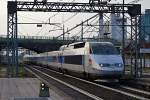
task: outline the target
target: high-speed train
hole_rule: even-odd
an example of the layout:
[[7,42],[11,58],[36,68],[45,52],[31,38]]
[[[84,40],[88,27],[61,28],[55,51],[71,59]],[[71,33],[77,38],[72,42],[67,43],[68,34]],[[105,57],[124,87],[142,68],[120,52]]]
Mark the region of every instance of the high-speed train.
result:
[[87,78],[95,80],[95,79],[106,78],[112,78],[116,79],[120,78],[123,74],[124,66],[123,61],[121,56],[116,49],[112,43],[108,42],[76,42],[78,43],[74,43],[67,45],[61,46],[59,51],[55,51],[43,53],[35,55],[28,55],[24,56],[24,62],[28,63],[32,63],[36,64],[45,65],[54,70],[63,72],[64,73],[74,75],[74,76]]

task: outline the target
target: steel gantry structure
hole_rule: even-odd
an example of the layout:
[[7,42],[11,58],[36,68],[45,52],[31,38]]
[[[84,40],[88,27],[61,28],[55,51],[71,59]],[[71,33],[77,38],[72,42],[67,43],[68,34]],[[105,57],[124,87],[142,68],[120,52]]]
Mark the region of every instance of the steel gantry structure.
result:
[[[96,13],[100,14],[107,13],[126,13],[133,17],[137,18],[136,17],[141,14],[141,5],[139,4],[109,4],[107,1],[106,3],[100,2],[103,0],[97,0],[99,2],[97,3],[93,2],[85,3],[75,3],[57,2],[47,2],[47,0],[40,1],[36,0],[33,1],[35,2],[19,1],[8,1],[8,6],[7,4],[8,10],[8,25],[7,36],[8,40],[7,45],[7,53],[9,66],[13,66],[7,71],[13,73],[12,67],[16,68],[16,76],[18,72],[18,51],[17,46],[18,48],[17,37],[18,33],[17,26],[17,13],[18,11],[35,12],[77,12],[92,13]],[[136,53],[135,56],[137,60],[138,59],[137,55],[138,55],[137,49],[138,51],[138,42],[139,36],[138,32],[135,31],[135,36],[131,36],[133,37],[133,40],[136,45],[131,45],[135,47],[132,53]],[[134,23],[137,23],[137,20],[134,20]],[[133,27],[136,27],[137,29],[137,25]],[[137,61],[135,60],[136,62],[134,63],[137,63]],[[92,1],[96,1],[96,0],[94,0]]]

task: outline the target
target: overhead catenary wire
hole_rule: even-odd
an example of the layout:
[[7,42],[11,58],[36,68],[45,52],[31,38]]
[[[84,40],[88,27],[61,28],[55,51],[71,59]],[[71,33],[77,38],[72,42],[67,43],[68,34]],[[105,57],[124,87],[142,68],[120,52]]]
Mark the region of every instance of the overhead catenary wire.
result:
[[71,16],[64,21],[63,22],[62,24],[64,24],[69,21],[77,15],[79,13],[75,13],[75,14]]
[[[68,18],[69,18],[62,22],[66,23],[67,21],[71,20],[71,18],[77,15],[77,13]],[[51,18],[55,17],[57,14],[59,14],[59,12],[53,15],[45,21],[49,21]],[[44,28],[47,26],[43,27],[37,33],[37,35],[40,34]],[[134,1],[142,1],[142,0],[134,0]],[[33,19],[33,20],[37,20],[37,19],[33,19],[32,17],[31,19]],[[40,21],[40,22],[44,22],[44,21]],[[75,0],[72,1],[73,3]],[[131,2],[130,3],[131,3]],[[29,18],[30,19],[30,18]]]
[[[60,12],[58,12],[48,18],[46,21],[44,21],[34,18],[24,16],[20,15],[19,16],[33,21],[37,21],[43,23],[49,22],[50,24],[50,19],[57,16]],[[75,14],[65,20],[64,23],[65,23],[70,20],[78,14],[79,13],[75,13]],[[37,35],[38,35],[45,29],[47,24],[43,24],[46,25],[40,29],[36,34]],[[63,28],[59,26],[61,25],[53,25],[61,28]],[[75,0],[70,1],[73,2],[75,2]]]
[[[57,12],[57,13],[48,18],[45,22],[51,21],[49,20],[54,17],[55,17],[59,14],[61,13],[59,12]],[[43,27],[38,31],[36,35],[40,34],[42,31],[46,26]],[[70,1],[73,3],[75,0]]]
[[[60,13],[58,12],[48,18],[45,22],[51,21],[49,20],[54,17]],[[36,35],[39,35],[46,26],[46,25],[40,29],[37,33]]]
[[[141,0],[135,0],[128,3],[136,3],[140,1],[143,1]],[[80,30],[80,32],[75,35],[77,35],[82,32]],[[126,16],[127,20],[128,19],[130,18]],[[106,17],[110,19],[109,17],[105,15]],[[129,33],[127,30],[125,31],[128,33]],[[73,37],[74,37],[74,36],[73,35]]]
[[[71,37],[72,39],[78,40],[80,37],[78,35],[81,34],[81,31],[77,33]],[[93,31],[95,27],[90,27],[89,29],[88,27],[84,27],[84,29],[83,30],[85,30],[85,31],[82,33],[85,34],[88,30],[90,30],[91,28],[94,28],[92,30]],[[96,22],[94,24],[98,23],[98,21]],[[89,35],[92,35],[92,34],[89,34]],[[86,28],[87,28],[87,29]],[[85,29],[86,29],[86,30]]]
[[[61,36],[66,34],[76,28],[82,25],[82,23],[78,24],[65,32],[62,34],[56,37],[57,38],[61,37]],[[84,21],[82,22],[84,23],[96,17],[98,14],[95,15]]]
[[[81,33],[81,29],[79,32],[72,36],[72,38],[75,37]],[[90,24],[96,20],[98,16],[96,16],[92,21],[87,24]],[[87,27],[84,27],[83,30],[85,30]],[[85,32],[82,33],[84,34]],[[81,23],[81,25],[82,25],[82,24]],[[88,29],[89,29],[90,28],[88,28]]]
[[[63,25],[72,19],[77,15],[79,14],[77,13],[75,13],[75,14],[71,16],[65,20],[63,20],[61,24]],[[62,27],[58,25],[53,25],[59,27],[61,29],[55,29],[55,27],[51,30],[49,30],[49,32],[56,31],[63,30],[63,27]]]
[[[141,0],[135,0],[131,2],[128,3],[136,3],[140,1],[143,1]],[[120,26],[121,27],[123,25],[114,25],[116,26]],[[126,16],[125,17],[130,20],[130,18]],[[127,29],[126,31],[129,35],[130,31],[129,33]],[[80,31],[77,35],[82,32]],[[131,25],[127,25],[125,26],[129,26]],[[73,38],[75,36],[74,34]],[[105,14],[105,16],[106,16],[106,15]],[[109,17],[109,19],[110,19],[110,18]]]
[[[72,38],[78,36],[80,34],[81,34],[82,31],[80,30],[79,32],[72,36]],[[90,22],[88,23],[91,24],[94,20],[95,22],[95,20],[97,17]],[[90,28],[86,27],[84,27],[83,30],[86,30],[84,29],[88,28],[87,30],[91,29]],[[83,32],[83,36],[84,34],[86,32]]]
[[[96,27],[89,27],[92,28],[91,31],[94,32],[95,28]],[[95,24],[94,22],[94,25],[100,22],[98,20]],[[88,29],[84,32],[85,35],[86,31],[87,33],[89,29]],[[88,37],[91,37],[92,33],[91,35],[90,33]]]

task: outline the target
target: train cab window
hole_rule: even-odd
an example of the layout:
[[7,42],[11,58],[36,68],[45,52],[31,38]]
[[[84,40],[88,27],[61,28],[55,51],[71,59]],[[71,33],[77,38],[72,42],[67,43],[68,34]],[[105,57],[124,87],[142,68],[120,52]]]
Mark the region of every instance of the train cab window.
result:
[[80,44],[75,44],[74,47],[74,49],[81,48],[83,48],[85,45],[85,43],[78,43]]
[[91,47],[92,51],[91,49],[90,53],[95,54],[108,55],[110,55],[119,54],[119,53],[116,48],[112,45],[108,44],[91,44]]
[[69,46],[64,49],[65,50],[69,50],[74,48],[74,46],[72,45],[67,45]]

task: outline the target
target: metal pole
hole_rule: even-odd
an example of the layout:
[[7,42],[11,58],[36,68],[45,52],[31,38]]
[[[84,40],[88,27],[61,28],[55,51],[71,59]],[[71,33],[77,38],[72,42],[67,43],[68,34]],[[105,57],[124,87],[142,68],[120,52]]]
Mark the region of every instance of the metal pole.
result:
[[17,7],[14,7],[15,4],[16,6],[17,0],[15,0],[15,2],[14,3],[8,2],[8,18],[7,23],[8,21],[7,34],[7,40],[8,38],[7,45],[7,50],[8,64],[9,68],[8,66],[8,75],[9,77],[13,77],[15,75],[17,78],[18,70],[18,49],[17,34],[18,36],[17,31]]
[[99,13],[99,32],[98,39],[102,38],[103,34],[104,34],[103,29],[104,25],[103,27],[103,14],[101,13]]
[[135,17],[135,43],[136,41],[135,46],[135,50],[136,48],[135,53],[135,78],[139,77],[138,76],[138,44],[137,31],[137,17]]
[[[70,35],[69,31],[67,34],[68,34],[68,37],[66,37],[69,42],[69,33]],[[68,27],[67,30],[68,31]]]
[[[131,64],[131,71],[130,72],[133,77],[133,56],[132,52],[134,51],[130,50],[130,54]],[[131,19],[131,42],[133,42],[133,25],[132,16]],[[131,47],[131,49],[132,49],[132,48]]]
[[82,26],[81,33],[81,41],[83,41],[83,22],[82,20],[82,24],[81,28]]
[[123,18],[122,21],[123,19],[122,24],[122,56],[124,64],[124,75],[125,73],[125,66],[126,68],[125,63],[125,56],[124,52],[125,42],[125,38],[124,25],[125,16],[124,13],[124,7],[125,1],[123,0],[123,11],[122,16],[123,14]]
[[[17,12],[16,10],[15,17],[15,32],[14,37],[15,35],[14,40],[15,38],[14,42],[16,42],[14,44],[15,54],[14,58],[15,56],[15,61],[14,64],[15,62],[16,72],[16,77],[18,77],[19,68],[18,63],[18,32],[17,19],[18,21],[17,16]],[[16,1],[17,1],[18,0],[16,0]]]
[[[140,53],[140,73],[142,77],[143,73],[143,63],[142,65],[143,59],[143,55],[144,54]],[[141,46],[143,43],[142,42],[141,29],[141,13],[140,16],[139,23],[140,21],[139,25],[140,23],[139,27],[140,26],[139,30],[140,28],[139,32],[140,38],[139,36],[140,42],[139,40],[140,44],[140,49],[141,47]]]
[[146,56],[143,52],[143,59],[144,57],[143,61],[144,59],[143,64],[143,70],[146,66],[145,60],[146,58]]
[[[7,74],[9,78],[10,76],[10,60],[9,53],[10,49],[9,51],[10,48],[9,47],[10,43],[9,40],[10,42],[9,37],[9,27],[10,21],[9,23],[10,17],[9,13],[7,13],[7,21],[8,25],[7,30],[7,46],[6,51],[7,49],[6,53],[7,61]],[[7,12],[8,12],[8,11],[7,10]]]
[[63,26],[63,40],[64,42],[64,37],[65,33],[64,28],[64,23]]

